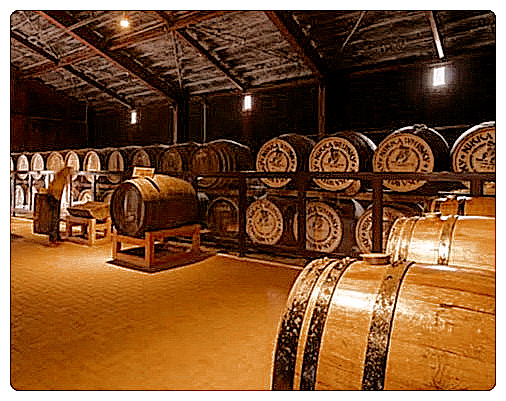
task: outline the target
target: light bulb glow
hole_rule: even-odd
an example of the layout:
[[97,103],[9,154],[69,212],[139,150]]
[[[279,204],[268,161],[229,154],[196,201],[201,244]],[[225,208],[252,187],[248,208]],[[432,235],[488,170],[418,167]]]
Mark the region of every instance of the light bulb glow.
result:
[[441,86],[446,84],[445,73],[445,67],[444,66],[440,67],[434,68],[433,73],[433,86]]
[[244,97],[243,110],[246,111],[251,110],[252,106],[252,99],[251,95],[247,95]]
[[120,21],[120,26],[124,28],[128,28],[130,24],[129,20],[125,17],[123,17]]

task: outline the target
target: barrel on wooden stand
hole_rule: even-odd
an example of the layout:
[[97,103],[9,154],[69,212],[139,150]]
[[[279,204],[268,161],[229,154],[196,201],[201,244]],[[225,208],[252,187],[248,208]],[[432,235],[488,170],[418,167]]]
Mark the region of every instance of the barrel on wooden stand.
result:
[[[383,206],[382,233],[382,249],[385,249],[390,230],[394,222],[397,218],[416,215],[422,213],[422,209],[417,204],[409,204],[391,203]],[[360,251],[364,253],[371,253],[373,240],[372,239],[373,232],[372,228],[373,206],[369,206],[358,220],[355,229],[355,237],[356,243]]]
[[[491,121],[474,126],[467,130],[459,136],[453,145],[450,151],[452,171],[456,172],[495,172],[495,157],[496,149],[495,126],[495,121]],[[487,182],[484,186],[484,194],[490,195],[495,194],[495,182]]]
[[112,221],[119,234],[130,236],[139,236],[146,232],[175,227],[198,221],[198,204],[196,192],[190,183],[180,179],[164,175],[154,175],[154,178],[140,177],[123,181],[116,189],[112,196],[110,209]]
[[398,219],[391,228],[386,247],[386,252],[392,255],[392,260],[411,260],[415,262],[483,269],[495,271],[495,218],[478,216],[442,216],[437,213],[428,213],[423,216],[418,216]]
[[[375,151],[373,157],[373,171],[378,172],[435,172],[448,170],[449,164],[449,146],[445,139],[435,130],[424,125],[415,125],[401,128],[388,135],[378,146]],[[399,192],[406,192],[413,191],[422,187],[427,182],[422,180],[400,179],[386,180],[382,184],[387,188]]]
[[[231,140],[222,139],[206,143],[199,147],[192,153],[190,161],[190,170],[193,175],[197,175],[205,173],[226,172],[230,172],[246,170],[250,170],[252,162],[251,151],[249,147]],[[238,182],[237,180],[213,177],[202,177],[198,182],[199,187],[203,189],[237,186]]]
[[[309,171],[314,172],[347,172],[372,171],[372,159],[376,146],[370,139],[361,133],[350,131],[343,131],[323,139],[318,142],[312,149],[309,160]],[[332,191],[343,191],[348,195],[355,195],[360,189],[362,184],[359,180],[339,179],[316,179],[315,177],[314,182],[321,188]]]
[[411,262],[388,263],[382,255],[370,255],[363,260],[322,258],[311,261],[300,274],[290,292],[284,313],[279,325],[273,360],[272,390],[489,390],[495,386],[495,277],[493,272],[483,270],[460,268],[450,269],[446,266],[428,265]]
[[[302,135],[294,134],[283,134],[264,143],[258,152],[256,158],[256,170],[260,172],[285,172],[308,171],[309,158],[312,148],[316,145],[313,140]],[[261,181],[266,185],[273,188],[280,188],[285,186],[292,180],[289,178],[262,178]]]

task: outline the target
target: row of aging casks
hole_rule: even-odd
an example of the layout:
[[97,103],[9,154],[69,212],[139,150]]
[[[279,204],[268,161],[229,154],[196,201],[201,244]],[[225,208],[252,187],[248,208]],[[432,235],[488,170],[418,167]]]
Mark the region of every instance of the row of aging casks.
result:
[[[467,172],[495,172],[495,122],[487,122],[475,126],[462,133],[450,149],[444,137],[435,130],[424,125],[407,126],[393,132],[377,145],[362,133],[349,131],[340,132],[316,142],[305,136],[294,134],[283,134],[264,143],[256,154],[256,170],[263,172],[292,172],[299,171],[322,172],[351,172],[364,171],[387,172],[429,172],[444,171]],[[189,143],[172,145],[134,146],[118,148],[90,149],[11,154],[11,170],[26,171],[52,170],[56,171],[65,166],[71,166],[77,171],[93,171],[126,172],[127,177],[133,166],[154,167],[156,173],[163,174],[189,172],[193,174],[253,170],[253,158],[250,148],[237,142],[224,139],[203,144]],[[360,181],[345,179],[315,179],[314,183],[325,190],[342,191],[350,195],[357,193],[361,185]],[[425,185],[424,181],[404,180],[386,180],[384,186],[399,193],[413,191]],[[210,188],[231,185],[232,181],[221,178],[205,177],[199,181],[200,188]],[[290,182],[290,178],[262,178],[262,182],[269,187],[278,188],[284,187]],[[121,176],[108,176],[110,182],[120,182]],[[25,179],[27,174],[19,173],[18,178]]]

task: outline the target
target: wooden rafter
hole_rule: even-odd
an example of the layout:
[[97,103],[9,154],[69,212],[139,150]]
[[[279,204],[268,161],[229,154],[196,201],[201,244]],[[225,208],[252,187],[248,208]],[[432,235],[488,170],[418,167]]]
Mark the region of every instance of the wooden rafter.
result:
[[21,78],[33,78],[42,75],[46,73],[51,72],[64,67],[64,66],[74,64],[86,60],[90,59],[92,57],[96,57],[96,55],[90,55],[89,49],[84,51],[76,52],[72,54],[65,56],[59,58],[57,64],[51,61],[47,60],[35,66],[24,68],[21,71]]
[[301,30],[298,25],[291,16],[285,12],[277,11],[265,11],[266,14],[271,21],[277,28],[285,39],[289,42],[293,49],[295,50],[317,77],[321,77],[325,75],[325,68],[318,53],[312,46],[309,39]]
[[161,93],[171,101],[176,102],[182,97],[174,86],[147,71],[130,58],[120,54],[114,53],[107,49],[102,39],[95,33],[84,26],[74,30],[67,28],[77,22],[63,11],[37,11],[38,14],[63,30],[72,37],[92,50],[92,51],[123,69],[136,78],[143,82],[151,88]]
[[[233,74],[230,71],[224,64],[224,63],[214,56],[201,44],[189,34],[185,28],[175,29],[175,30],[183,39],[200,53],[204,57],[209,61],[225,75],[239,90],[244,91],[245,87],[243,83]],[[166,24],[168,30],[174,31],[175,21],[168,15],[158,10],[157,14]]]
[[429,22],[435,45],[438,56],[440,59],[444,58],[444,52],[438,28],[436,23],[435,16],[433,11],[426,11],[425,14]]
[[361,11],[361,12],[358,19],[357,20],[352,29],[343,43],[341,47],[341,52],[343,51],[346,45],[349,41],[353,35],[356,31],[360,23],[365,15],[366,11]]
[[[80,71],[79,71],[70,65],[66,65],[62,67],[62,68],[103,92],[110,96],[117,101],[126,106],[130,108],[134,108],[135,107],[133,103],[129,101],[123,96],[113,91],[101,84],[97,82]],[[57,58],[43,49],[29,41],[24,37],[16,32],[11,31],[11,37],[25,46],[36,53],[46,58],[56,65],[59,61]]]

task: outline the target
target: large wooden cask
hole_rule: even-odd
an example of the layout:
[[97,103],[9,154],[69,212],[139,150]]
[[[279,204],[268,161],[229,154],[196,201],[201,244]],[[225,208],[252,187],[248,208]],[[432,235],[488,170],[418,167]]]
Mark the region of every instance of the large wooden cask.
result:
[[[347,172],[372,171],[372,159],[376,146],[370,139],[361,133],[350,131],[343,131],[321,140],[314,146],[310,154],[309,163],[309,171],[314,172]],[[356,194],[359,190],[361,186],[361,182],[357,180],[341,179],[316,179],[315,177],[314,181],[318,186],[324,189],[334,191],[346,191],[348,195]]]
[[[454,172],[495,172],[495,156],[496,150],[495,121],[490,121],[474,126],[463,133],[459,136],[453,145],[450,152],[451,160],[451,167]],[[485,183],[484,194],[495,194],[495,182]]]
[[[415,125],[401,128],[388,135],[378,146],[373,156],[373,170],[376,172],[435,172],[448,170],[449,162],[449,146],[445,139],[435,130],[424,125]],[[398,180],[385,180],[383,185],[387,188],[399,192],[408,192],[421,188],[425,183],[425,181],[417,180]]]
[[391,228],[386,248],[386,252],[392,255],[392,260],[410,260],[423,263],[468,267],[495,271],[495,218],[478,216],[441,216],[437,213],[428,213],[423,216],[419,216],[398,219]]
[[[421,214],[422,210],[417,204],[404,204],[394,203],[392,204],[383,205],[382,245],[382,249],[386,249],[387,240],[392,226],[397,218]],[[372,218],[373,210],[371,204],[365,211],[358,220],[355,229],[355,237],[356,243],[360,251],[364,253],[369,253],[372,249]]]
[[173,173],[181,173],[190,171],[190,161],[192,153],[198,149],[200,145],[193,142],[189,142],[187,143],[183,143],[171,145],[164,148],[161,153],[159,163],[159,173],[171,175]]
[[[308,171],[309,158],[312,148],[316,145],[313,140],[304,136],[296,134],[283,134],[264,143],[258,152],[256,158],[256,170],[260,172],[285,172]],[[290,178],[262,178],[261,181],[266,185],[273,188],[285,187],[291,180]]]
[[[252,165],[251,151],[249,147],[231,140],[222,139],[203,144],[192,153],[190,161],[190,170],[192,174],[196,176],[204,173],[227,172],[250,170]],[[199,187],[206,189],[227,186],[233,186],[238,184],[237,180],[212,177],[202,177],[198,182]]]
[[348,258],[338,260],[325,258],[311,261],[300,274],[290,292],[284,313],[279,325],[273,360],[272,390],[489,390],[495,386],[495,274],[489,271],[405,262],[386,263],[373,255],[370,261],[360,261]]
[[196,192],[190,183],[180,179],[164,175],[154,175],[154,177],[140,177],[123,181],[116,189],[112,196],[110,209],[112,221],[119,234],[130,236],[139,236],[146,232],[175,227],[198,221],[198,204]]

